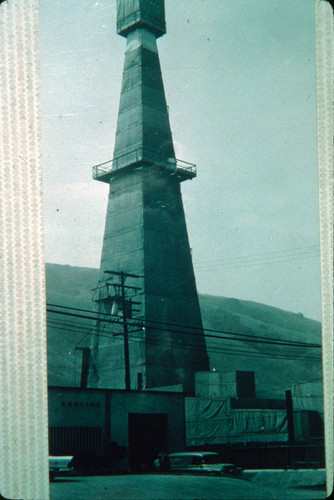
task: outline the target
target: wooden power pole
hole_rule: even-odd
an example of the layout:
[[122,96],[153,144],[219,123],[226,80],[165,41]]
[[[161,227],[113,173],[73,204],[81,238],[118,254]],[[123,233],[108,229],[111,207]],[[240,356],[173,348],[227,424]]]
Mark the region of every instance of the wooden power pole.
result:
[[121,277],[120,278],[120,283],[108,283],[109,286],[120,287],[120,296],[115,295],[115,300],[119,300],[122,309],[123,317],[123,327],[124,349],[125,378],[125,386],[126,390],[131,390],[130,373],[130,363],[129,348],[128,329],[127,318],[132,316],[132,304],[139,302],[128,301],[126,295],[126,290],[130,289],[136,292],[142,288],[138,287],[130,286],[125,285],[125,279],[129,277],[130,278],[143,278],[143,276],[138,275],[134,274],[116,271],[111,271],[107,270],[105,273]]

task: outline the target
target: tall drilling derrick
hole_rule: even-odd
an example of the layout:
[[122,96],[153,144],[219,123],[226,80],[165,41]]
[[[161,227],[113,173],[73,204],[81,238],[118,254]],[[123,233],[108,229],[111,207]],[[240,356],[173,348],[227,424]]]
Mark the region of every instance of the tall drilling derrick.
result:
[[[180,183],[196,176],[196,166],[176,159],[173,144],[161,72],[156,39],[166,33],[164,0],[117,0],[117,33],[127,39],[121,94],[113,160],[93,168],[94,179],[110,184],[110,188],[98,286],[95,296],[98,313],[105,321],[115,303],[122,304],[117,317],[112,315],[115,334],[111,340],[102,335],[100,321],[93,341],[91,385],[116,388],[151,388],[183,384],[185,392],[191,394],[194,390],[194,372],[208,370],[209,366],[180,189]],[[125,307],[127,291],[136,290],[135,302],[138,313],[135,320],[130,307]],[[128,366],[121,348],[126,333],[124,345]],[[125,321],[117,321],[127,319],[127,332],[123,331]],[[129,381],[125,385],[126,374]]]

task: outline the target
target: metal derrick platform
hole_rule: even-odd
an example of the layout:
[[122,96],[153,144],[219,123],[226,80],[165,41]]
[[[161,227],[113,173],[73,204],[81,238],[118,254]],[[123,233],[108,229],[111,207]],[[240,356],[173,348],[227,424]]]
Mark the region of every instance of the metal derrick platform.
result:
[[179,181],[181,182],[196,177],[196,165],[191,163],[173,158],[168,158],[153,151],[141,148],[138,148],[106,162],[93,166],[93,179],[103,182],[109,183],[110,179],[121,170],[127,170],[132,167],[139,166],[144,164],[155,165],[169,175],[177,175]]

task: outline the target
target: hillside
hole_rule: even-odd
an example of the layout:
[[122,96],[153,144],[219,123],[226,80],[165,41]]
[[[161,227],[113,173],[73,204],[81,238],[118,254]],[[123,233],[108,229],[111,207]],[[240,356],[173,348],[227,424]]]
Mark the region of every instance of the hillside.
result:
[[[284,391],[293,384],[320,379],[322,371],[320,349],[275,345],[274,339],[321,344],[321,326],[319,322],[304,317],[300,314],[296,314],[258,303],[229,298],[206,295],[199,296],[204,328],[207,334],[207,346],[210,359],[210,368],[219,371],[250,370],[256,372],[256,392],[259,397],[270,396],[284,397]],[[93,332],[93,322],[85,319],[48,313],[48,372],[50,385],[78,385],[80,380],[81,352],[75,348],[89,345]],[[93,288],[97,285],[98,269],[83,268],[53,264],[46,264],[47,303],[89,310],[95,309],[91,300]],[[232,332],[237,335],[221,334],[207,330],[214,330],[222,332]],[[247,335],[240,340],[240,334]]]

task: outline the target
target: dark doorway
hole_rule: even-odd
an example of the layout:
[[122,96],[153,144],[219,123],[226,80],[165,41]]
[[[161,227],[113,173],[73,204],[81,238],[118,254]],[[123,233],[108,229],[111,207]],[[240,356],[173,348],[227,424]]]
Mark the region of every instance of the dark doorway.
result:
[[159,453],[167,451],[168,433],[168,414],[129,413],[128,418],[129,435],[128,439],[129,447],[129,459],[132,472],[151,471],[155,468],[153,462],[157,458]]

